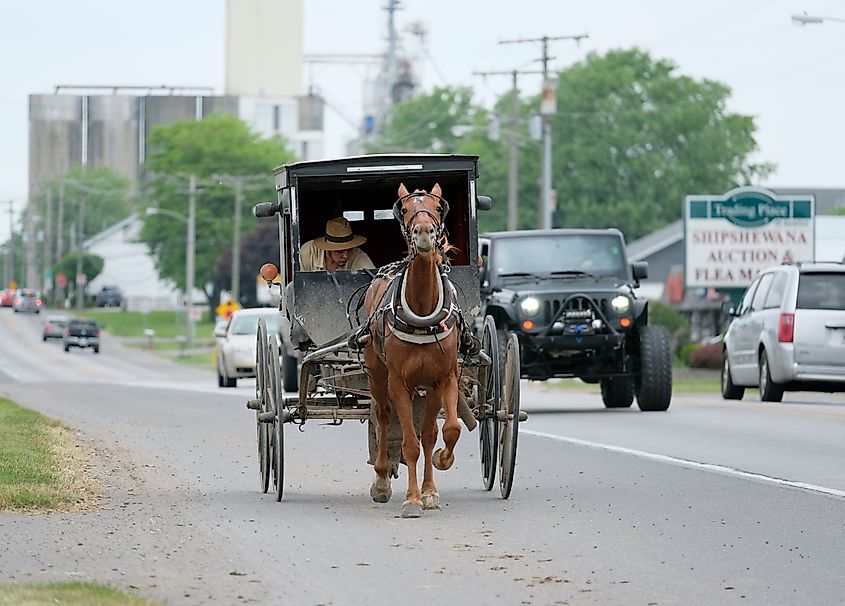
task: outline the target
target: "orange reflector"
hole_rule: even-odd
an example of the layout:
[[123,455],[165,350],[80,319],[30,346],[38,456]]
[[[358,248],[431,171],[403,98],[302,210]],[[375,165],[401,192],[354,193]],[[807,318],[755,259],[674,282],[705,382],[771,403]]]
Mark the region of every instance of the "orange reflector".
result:
[[522,324],[522,328],[525,330],[530,330],[534,328],[534,324],[533,321],[529,320],[524,320]]
[[628,328],[631,324],[631,319],[627,317],[622,317],[620,320],[620,325],[624,328]]

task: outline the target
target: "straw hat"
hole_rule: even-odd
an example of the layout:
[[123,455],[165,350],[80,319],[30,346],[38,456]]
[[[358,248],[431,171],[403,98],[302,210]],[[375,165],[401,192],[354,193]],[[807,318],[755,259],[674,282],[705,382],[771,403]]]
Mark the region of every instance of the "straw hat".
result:
[[342,217],[338,217],[327,221],[325,231],[325,236],[315,239],[315,245],[318,249],[332,251],[345,250],[357,247],[366,242],[367,238],[363,236],[358,236],[354,235],[348,220]]

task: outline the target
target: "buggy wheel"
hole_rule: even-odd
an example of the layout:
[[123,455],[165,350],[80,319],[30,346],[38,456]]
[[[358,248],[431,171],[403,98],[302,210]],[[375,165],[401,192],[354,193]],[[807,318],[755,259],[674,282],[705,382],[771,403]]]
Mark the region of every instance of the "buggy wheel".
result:
[[501,396],[499,347],[497,341],[497,332],[493,318],[489,315],[485,318],[481,338],[481,350],[489,357],[491,362],[489,366],[481,366],[479,370],[479,423],[480,427],[479,436],[479,443],[483,485],[486,491],[492,490],[495,480],[498,449],[498,437],[496,413],[500,405]]
[[517,449],[520,408],[520,365],[518,336],[514,333],[510,333],[508,337],[502,369],[502,383],[500,412],[504,413],[499,420],[499,478],[501,495],[503,499],[509,498],[513,483]]
[[267,379],[267,357],[266,353],[267,345],[267,333],[265,319],[260,317],[258,324],[256,350],[256,397],[259,401],[260,405],[256,415],[258,439],[258,448],[260,479],[260,485],[262,492],[267,493],[269,488],[271,458],[270,445],[270,429],[267,423],[263,423],[258,420],[258,414],[270,410],[266,391]]
[[271,433],[271,469],[276,500],[281,501],[284,489],[284,441],[283,428],[284,406],[282,386],[282,369],[280,363],[279,349],[275,338],[269,341],[268,353],[268,387],[267,391],[270,399],[270,409],[276,411]]

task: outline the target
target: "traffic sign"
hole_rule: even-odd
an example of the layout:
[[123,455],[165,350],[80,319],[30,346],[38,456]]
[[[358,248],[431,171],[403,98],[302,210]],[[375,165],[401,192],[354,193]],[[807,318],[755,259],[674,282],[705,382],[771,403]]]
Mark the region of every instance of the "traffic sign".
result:
[[67,284],[67,280],[65,274],[60,272],[56,274],[55,279],[56,285],[60,288],[64,288]]

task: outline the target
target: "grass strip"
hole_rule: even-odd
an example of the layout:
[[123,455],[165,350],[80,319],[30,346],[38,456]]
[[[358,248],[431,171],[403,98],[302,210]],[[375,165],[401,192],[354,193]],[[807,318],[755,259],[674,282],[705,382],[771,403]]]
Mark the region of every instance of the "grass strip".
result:
[[[146,313],[135,311],[85,309],[82,316],[94,318],[103,329],[113,336],[130,337],[143,337],[145,328],[155,330],[155,337],[174,337],[184,335],[186,330],[186,323],[185,314],[168,311],[153,311]],[[212,340],[214,323],[209,319],[209,314],[205,313],[202,321],[195,323],[195,335],[198,340]]]
[[87,472],[87,452],[77,441],[70,430],[34,411],[24,408],[5,398],[0,398],[0,510],[82,510],[90,508],[96,499],[96,487]]
[[0,584],[0,606],[10,605],[21,606],[53,606],[58,603],[67,606],[153,606],[154,603],[139,597],[129,595],[110,587],[94,583],[82,582],[70,582],[66,583],[36,584]]

